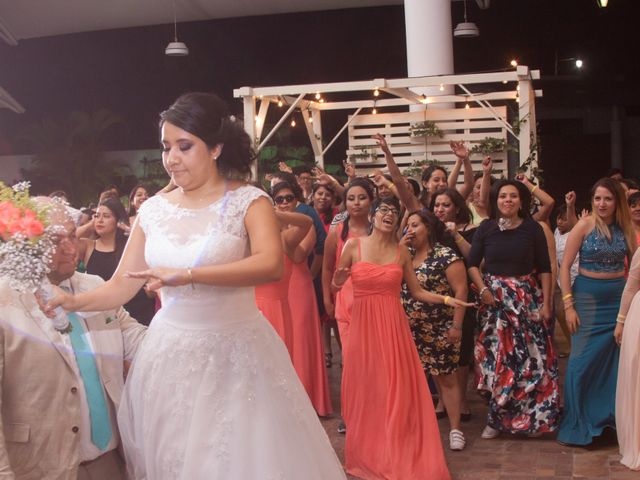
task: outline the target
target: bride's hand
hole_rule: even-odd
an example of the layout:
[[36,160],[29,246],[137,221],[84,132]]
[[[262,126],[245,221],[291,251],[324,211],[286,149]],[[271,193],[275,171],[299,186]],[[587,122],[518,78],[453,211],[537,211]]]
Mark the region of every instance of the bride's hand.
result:
[[43,313],[48,317],[53,319],[56,315],[54,311],[56,307],[61,307],[66,311],[75,311],[76,309],[74,296],[70,293],[65,291],[54,285],[51,286],[55,296],[47,301],[45,301],[41,296],[36,293],[36,298],[39,306]]
[[156,268],[137,272],[126,272],[124,277],[142,279],[147,279],[147,289],[151,291],[157,290],[165,286],[180,286],[192,283],[192,277],[188,269],[160,268]]

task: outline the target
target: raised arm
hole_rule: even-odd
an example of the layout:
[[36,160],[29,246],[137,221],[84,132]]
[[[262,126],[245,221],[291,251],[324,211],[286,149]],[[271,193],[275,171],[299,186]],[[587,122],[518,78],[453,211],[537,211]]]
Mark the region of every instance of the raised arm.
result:
[[275,211],[276,218],[282,225],[286,225],[290,226],[284,231],[282,233],[283,242],[288,255],[293,259],[294,253],[299,244],[300,244],[312,228],[313,224],[313,220],[307,215],[299,213]]
[[[473,190],[473,185],[474,181],[473,176],[473,171],[468,150],[462,141],[451,141],[450,146],[457,159],[454,169],[449,177],[448,182],[450,188],[457,188],[462,197],[466,200]],[[459,171],[462,166],[464,166],[464,184],[458,188],[457,185],[457,179],[459,175]]]
[[569,191],[565,196],[565,201],[567,208],[567,215],[568,229],[570,230],[577,224],[578,220],[575,208],[576,196],[575,191]]
[[378,145],[382,150],[385,155],[386,164],[393,181],[393,184],[395,188],[394,194],[397,192],[398,197],[407,210],[411,212],[422,209],[422,205],[409,188],[404,180],[404,176],[395,162],[385,139],[381,134],[376,134],[372,137],[378,142]]
[[540,205],[538,211],[533,215],[533,219],[537,221],[548,221],[555,204],[555,200],[537,185],[532,184],[528,179],[524,173],[516,175],[516,179],[521,182],[530,190],[532,197],[535,197],[539,201]]
[[477,201],[479,207],[484,209],[486,213],[490,216],[490,200],[491,180],[492,164],[492,160],[490,156],[486,156],[482,163],[482,171],[483,173],[481,181],[480,193],[479,197]]

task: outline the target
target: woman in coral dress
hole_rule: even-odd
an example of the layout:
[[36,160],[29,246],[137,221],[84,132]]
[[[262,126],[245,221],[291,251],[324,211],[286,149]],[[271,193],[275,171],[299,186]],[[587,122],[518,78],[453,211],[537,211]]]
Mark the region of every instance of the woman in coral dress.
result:
[[269,321],[286,346],[290,356],[293,360],[294,348],[293,319],[289,301],[289,287],[292,275],[292,263],[287,260],[286,252],[291,252],[310,230],[312,225],[311,219],[303,214],[287,213],[276,210],[276,217],[279,221],[282,229],[281,234],[285,254],[284,271],[280,280],[255,286],[256,306]]
[[[291,313],[292,325],[293,354],[292,359],[294,367],[318,415],[323,416],[331,415],[332,411],[328,378],[324,364],[324,353],[321,338],[321,324],[312,279],[307,260],[314,248],[316,241],[315,229],[311,228],[302,240],[297,243],[294,248],[288,249],[285,258],[285,267],[291,270],[291,279],[285,295],[288,295],[288,301]],[[271,189],[278,213],[294,213],[298,201],[296,193],[302,196],[300,190],[286,182],[279,182]]]
[[444,455],[434,410],[427,383],[400,298],[401,283],[404,277],[413,296],[424,302],[462,306],[467,304],[450,297],[433,294],[420,288],[406,247],[398,245],[396,238],[400,208],[396,198],[386,198],[374,202],[371,237],[349,240],[346,244],[332,283],[334,289],[341,288],[349,274],[353,283],[354,297],[349,341],[345,345],[345,354],[348,359],[344,366],[343,381],[344,416],[347,426],[345,453],[347,473],[363,479],[406,480],[446,480],[450,478]]
[[622,456],[620,462],[633,470],[640,470],[640,349],[640,293],[640,249],[637,249],[632,260],[629,275],[622,297],[620,310],[617,319],[614,334],[617,342],[621,347],[620,352],[618,372],[615,410],[616,414],[616,427],[620,452]]

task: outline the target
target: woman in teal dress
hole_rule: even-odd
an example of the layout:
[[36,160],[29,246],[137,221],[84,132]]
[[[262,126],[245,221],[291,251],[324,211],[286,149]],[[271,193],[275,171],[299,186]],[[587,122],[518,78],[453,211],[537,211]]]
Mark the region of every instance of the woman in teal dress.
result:
[[[565,378],[564,395],[564,413],[558,436],[559,443],[574,445],[588,445],[608,427],[615,429],[615,400],[619,350],[613,335],[622,294],[625,284],[625,257],[629,260],[637,247],[624,192],[618,182],[609,178],[603,178],[594,185],[591,192],[592,214],[580,220],[572,230],[567,241],[560,273],[561,288],[567,322],[572,333],[572,347]],[[578,252],[580,254],[578,275],[571,291],[570,268]]]

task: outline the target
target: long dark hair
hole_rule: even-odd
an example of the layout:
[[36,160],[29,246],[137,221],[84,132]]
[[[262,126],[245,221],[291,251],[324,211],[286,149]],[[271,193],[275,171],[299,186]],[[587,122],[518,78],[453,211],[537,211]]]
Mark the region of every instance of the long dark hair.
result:
[[447,231],[445,225],[429,210],[423,209],[409,213],[407,219],[414,215],[419,217],[421,222],[427,227],[429,243],[432,248],[437,243],[439,243],[451,247],[456,243]]
[[437,197],[441,195],[447,195],[452,202],[457,210],[455,221],[456,224],[467,224],[471,222],[472,215],[470,210],[460,193],[456,189],[448,188],[440,189],[431,195],[431,200],[429,208],[433,213]]
[[438,170],[442,171],[445,175],[445,178],[448,178],[448,174],[447,170],[443,167],[439,165],[431,165],[423,171],[421,178],[421,182],[423,187],[420,195],[419,200],[424,207],[428,208],[428,203],[431,197],[429,197],[430,193],[427,187],[424,186],[424,183],[428,182],[435,171]]
[[104,206],[109,209],[114,216],[116,220],[115,247],[115,251],[119,259],[120,255],[121,256],[127,241],[127,237],[122,229],[117,226],[117,224],[121,223],[129,226],[129,216],[123,204],[117,199],[112,197],[108,197],[99,203],[98,207],[100,206]]
[[149,196],[149,190],[145,185],[141,184],[136,184],[130,192],[128,200],[129,200],[129,204],[128,213],[130,217],[136,215],[137,213],[136,207],[134,205],[134,199],[135,195],[140,188],[144,189],[147,193]]
[[243,127],[242,122],[229,115],[227,106],[218,96],[212,93],[192,92],[181,96],[166,110],[160,114],[160,128],[167,122],[198,137],[211,149],[220,144],[225,145],[216,161],[217,168],[221,176],[228,178],[237,178],[248,179],[251,174],[251,165],[255,157],[251,144],[251,140]]
[[[371,202],[373,202],[375,195],[375,186],[372,181],[366,178],[358,177],[351,181],[347,187],[344,192],[344,197],[345,207],[346,209],[346,200],[349,192],[352,188],[356,187],[360,187],[364,189]],[[349,219],[348,215],[344,222],[341,234],[341,238],[344,242],[348,238],[349,224]]]
[[313,197],[320,188],[323,188],[329,192],[330,192],[333,197],[333,203],[330,207],[327,212],[318,212],[321,218],[325,225],[327,225],[331,223],[333,219],[333,215],[334,209],[336,202],[336,192],[333,186],[327,183],[314,183],[312,186],[312,198],[311,205],[315,207]]

